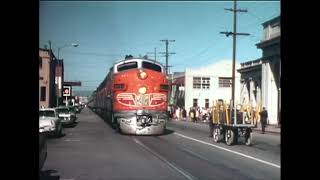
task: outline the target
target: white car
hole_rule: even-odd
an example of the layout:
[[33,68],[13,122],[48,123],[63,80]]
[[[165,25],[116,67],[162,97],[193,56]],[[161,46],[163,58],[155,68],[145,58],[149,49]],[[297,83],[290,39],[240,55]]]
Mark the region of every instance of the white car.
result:
[[63,132],[62,133],[63,129],[62,124],[59,118],[58,119],[58,114],[57,114],[55,109],[53,108],[43,108],[39,110],[39,132],[42,133],[47,133],[52,134],[59,137],[61,136]]
[[46,160],[47,156],[47,145],[46,138],[43,134],[39,133],[39,170],[40,172]]
[[63,125],[69,125],[74,123],[76,118],[71,112],[70,114],[70,109],[67,107],[60,107],[56,108],[56,110],[58,114],[58,116],[61,121]]

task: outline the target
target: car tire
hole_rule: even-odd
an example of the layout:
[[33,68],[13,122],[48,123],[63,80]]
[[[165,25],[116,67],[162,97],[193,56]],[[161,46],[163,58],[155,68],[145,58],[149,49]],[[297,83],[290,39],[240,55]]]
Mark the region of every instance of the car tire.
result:
[[62,135],[62,127],[61,123],[60,123],[56,131],[55,137],[56,136],[57,137],[61,137]]

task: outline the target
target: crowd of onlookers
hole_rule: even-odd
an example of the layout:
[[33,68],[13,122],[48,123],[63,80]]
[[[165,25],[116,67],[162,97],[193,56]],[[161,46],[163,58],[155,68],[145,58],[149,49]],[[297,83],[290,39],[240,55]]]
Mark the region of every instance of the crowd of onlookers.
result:
[[173,106],[169,106],[169,108],[168,110],[170,118],[177,120],[189,120],[193,122],[204,121],[208,121],[209,118],[212,111],[212,109],[211,108],[207,108],[201,107],[203,108],[197,107],[189,107],[191,108],[187,110],[183,107]]

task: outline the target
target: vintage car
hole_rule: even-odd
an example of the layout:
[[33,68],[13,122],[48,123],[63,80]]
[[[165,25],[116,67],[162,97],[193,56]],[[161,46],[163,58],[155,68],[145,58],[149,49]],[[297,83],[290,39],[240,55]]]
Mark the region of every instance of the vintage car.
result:
[[53,135],[57,137],[60,137],[63,133],[63,129],[61,121],[58,117],[58,115],[55,109],[56,108],[41,108],[39,111],[39,132],[42,133]]
[[56,108],[56,110],[58,114],[58,116],[61,121],[63,125],[69,125],[74,123],[76,118],[74,114],[71,111],[70,113],[70,108],[65,106],[61,107]]
[[39,170],[40,172],[46,160],[47,156],[47,146],[46,137],[41,133],[39,133]]
[[76,118],[76,110],[74,106],[68,106],[70,114]]

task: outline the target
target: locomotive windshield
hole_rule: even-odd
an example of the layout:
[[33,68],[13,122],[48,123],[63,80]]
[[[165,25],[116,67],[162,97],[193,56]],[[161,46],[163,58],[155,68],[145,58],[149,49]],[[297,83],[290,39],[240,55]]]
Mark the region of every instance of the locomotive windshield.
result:
[[133,69],[138,67],[138,65],[136,61],[132,62],[130,62],[118,65],[117,70],[118,72],[126,70]]
[[144,61],[142,63],[142,68],[150,69],[156,71],[161,72],[161,67],[159,65],[152,63]]

